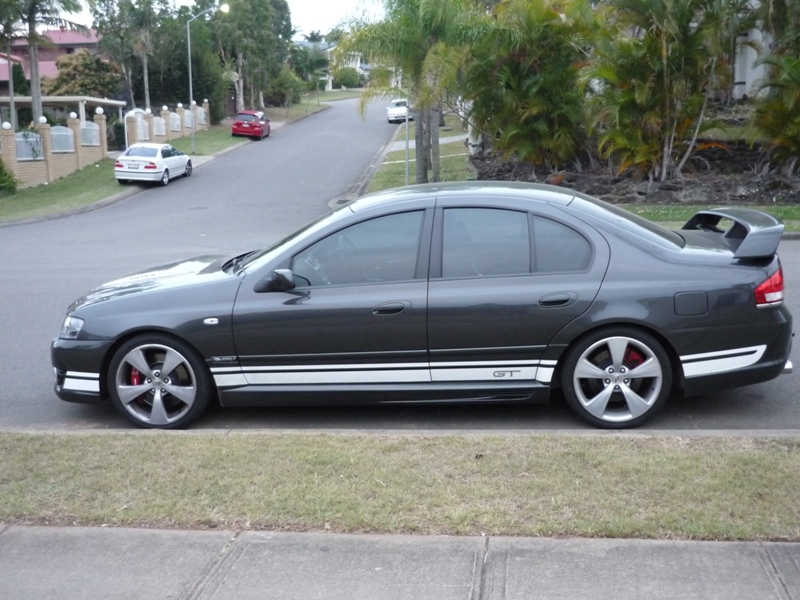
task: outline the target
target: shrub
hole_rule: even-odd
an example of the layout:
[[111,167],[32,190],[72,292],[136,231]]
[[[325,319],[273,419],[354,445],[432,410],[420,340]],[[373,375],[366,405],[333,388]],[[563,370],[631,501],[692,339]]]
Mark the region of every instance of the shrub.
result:
[[333,75],[333,87],[336,88],[342,87],[353,88],[358,87],[360,80],[358,72],[355,68],[349,67],[345,67],[335,71]]
[[4,164],[0,160],[0,198],[14,194],[17,192],[18,182],[13,174],[5,168]]

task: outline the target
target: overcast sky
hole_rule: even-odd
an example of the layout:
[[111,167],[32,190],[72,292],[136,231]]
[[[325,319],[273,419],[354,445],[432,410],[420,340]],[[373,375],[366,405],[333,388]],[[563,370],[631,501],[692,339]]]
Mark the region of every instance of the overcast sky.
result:
[[[379,19],[382,14],[382,0],[287,0],[290,9],[293,28],[299,32],[297,38],[302,40],[302,35],[307,35],[313,31],[319,31],[324,35],[334,28],[355,18],[367,18],[371,20]],[[92,18],[88,11],[71,15],[65,15],[67,19],[91,26]],[[176,0],[178,6],[194,4],[193,0]]]
[[355,18],[367,17],[371,20],[379,18],[382,12],[380,0],[287,0],[290,8],[293,27],[302,35],[307,35],[312,31],[319,31],[324,35],[332,29]]

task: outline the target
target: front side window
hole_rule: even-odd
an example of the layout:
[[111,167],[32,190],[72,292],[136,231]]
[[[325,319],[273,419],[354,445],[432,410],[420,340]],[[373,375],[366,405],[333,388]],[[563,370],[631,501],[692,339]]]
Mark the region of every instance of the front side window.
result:
[[531,257],[528,214],[524,212],[511,210],[483,208],[451,208],[444,210],[442,261],[442,276],[446,278],[457,277],[478,277],[529,274],[531,269]]
[[416,275],[423,216],[422,210],[379,217],[353,225],[330,235],[294,256],[291,267],[299,287],[352,284],[379,283],[413,280]]

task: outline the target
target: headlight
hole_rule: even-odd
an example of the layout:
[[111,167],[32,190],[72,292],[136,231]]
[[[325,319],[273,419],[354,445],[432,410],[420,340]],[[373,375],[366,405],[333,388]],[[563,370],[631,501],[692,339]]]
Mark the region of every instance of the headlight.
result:
[[62,325],[59,336],[62,339],[77,339],[78,336],[84,324],[84,320],[77,317],[67,316]]

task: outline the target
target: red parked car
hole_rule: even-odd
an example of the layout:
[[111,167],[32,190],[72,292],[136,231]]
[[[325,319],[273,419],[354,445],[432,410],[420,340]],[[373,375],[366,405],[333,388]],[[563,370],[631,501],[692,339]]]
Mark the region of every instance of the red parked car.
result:
[[242,110],[236,117],[232,126],[232,136],[245,136],[260,140],[270,135],[270,122],[263,111],[247,110]]

